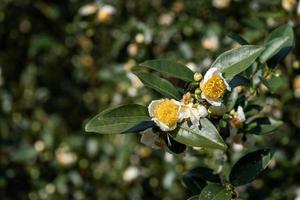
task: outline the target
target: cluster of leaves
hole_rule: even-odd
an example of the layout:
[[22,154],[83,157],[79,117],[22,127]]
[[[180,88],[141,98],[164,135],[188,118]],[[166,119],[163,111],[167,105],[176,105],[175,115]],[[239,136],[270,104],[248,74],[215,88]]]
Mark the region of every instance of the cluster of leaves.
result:
[[[294,42],[294,36],[292,28],[288,25],[282,25],[273,31],[265,40],[263,45],[250,45],[241,37],[232,33],[230,37],[239,42],[241,46],[223,53],[212,63],[211,67],[218,68],[224,76],[232,89],[238,86],[242,86],[247,88],[233,99],[231,95],[226,102],[230,112],[232,108],[243,106],[249,119],[246,123],[244,129],[240,130],[244,135],[251,134],[261,135],[269,133],[281,126],[282,122],[263,116],[258,112],[248,114],[254,109],[261,109],[261,107],[250,100],[252,94],[247,91],[256,86],[254,82],[256,77],[267,86],[272,93],[273,85],[266,83],[275,81],[271,79],[265,80],[265,76],[272,74],[273,68],[278,65],[287,54],[292,47]],[[200,169],[193,170],[186,175],[185,182],[188,188],[197,188],[194,192],[200,194],[190,198],[199,200],[212,199],[218,199],[229,200],[238,197],[234,192],[234,187],[244,185],[253,181],[268,165],[273,155],[272,149],[261,149],[245,155],[233,165],[229,175],[225,175],[230,178],[224,180],[218,179],[217,184],[207,184],[206,181],[211,182],[210,179],[203,178],[203,170],[210,174],[213,178],[214,174],[208,169]],[[85,129],[89,132],[95,132],[104,134],[111,133],[138,133],[147,129],[155,127],[148,114],[147,107],[140,105],[131,104],[108,109],[97,115],[88,122]],[[196,147],[219,149],[225,151],[227,147],[218,130],[229,128],[230,124],[226,113],[222,113],[221,118],[217,119],[220,123],[216,127],[206,118],[200,120],[200,127],[193,126],[186,122],[181,123],[178,128],[170,133],[165,133],[177,142],[167,142],[169,150],[175,153],[180,153],[184,151],[181,144]],[[192,71],[185,66],[181,64],[167,60],[150,60],[139,65],[155,71],[165,76],[170,77],[174,77],[186,82],[191,87],[194,75]],[[184,90],[177,89],[172,83],[167,80],[148,72],[139,72],[134,72],[144,84],[146,86],[156,91],[165,97],[180,100]],[[189,86],[188,91],[193,90]],[[226,189],[225,183],[229,185]],[[224,139],[227,137],[223,134]],[[222,173],[218,174],[226,176]]]

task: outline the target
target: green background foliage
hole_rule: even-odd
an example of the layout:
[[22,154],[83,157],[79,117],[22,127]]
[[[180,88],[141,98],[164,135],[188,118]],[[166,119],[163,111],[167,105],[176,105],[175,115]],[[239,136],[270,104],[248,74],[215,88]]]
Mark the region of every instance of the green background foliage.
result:
[[[198,1],[132,0],[95,1],[23,0],[2,0],[0,4],[0,131],[1,138],[0,161],[0,199],[174,199],[186,199],[193,194],[181,180],[187,170],[201,166],[208,166],[216,171],[223,161],[219,159],[222,151],[190,148],[182,155],[173,155],[160,151],[153,150],[139,143],[139,134],[103,135],[84,132],[85,121],[108,107],[129,103],[148,104],[150,100],[161,97],[158,93],[143,87],[134,75],[133,68],[146,60],[164,58],[188,65],[193,70],[204,72],[221,53],[239,45],[230,37],[242,42],[235,33],[241,35],[251,44],[268,46],[263,55],[259,59],[263,61],[273,55],[285,52],[272,52],[272,44],[285,47],[290,45],[290,41],[285,38],[277,38],[275,34],[264,40],[267,35],[279,25],[289,23],[294,29],[296,43],[290,54],[272,71],[272,75],[264,78],[262,85],[257,77],[253,77],[253,103],[260,105],[259,109],[272,119],[275,129],[271,135],[255,136],[257,128],[263,129],[264,125],[250,119],[246,127],[253,135],[247,137],[242,151],[232,151],[232,156],[228,158],[232,166],[247,152],[251,142],[256,141],[255,147],[269,147],[276,150],[268,170],[264,171],[255,181],[238,188],[238,193],[245,199],[272,200],[293,200],[300,197],[300,135],[300,71],[298,39],[300,35],[300,15],[296,3],[291,10],[284,9],[281,0],[232,1],[222,9],[209,0]],[[100,7],[107,4],[111,5],[117,10],[109,22],[103,23],[97,17],[97,13],[85,16],[80,13],[81,7],[93,2]],[[258,111],[247,105],[246,118]],[[206,187],[213,187],[222,193],[224,189],[216,185]],[[276,120],[283,120],[283,124],[279,129]],[[191,76],[189,72],[185,71],[187,79]],[[177,82],[171,78],[172,84]]]

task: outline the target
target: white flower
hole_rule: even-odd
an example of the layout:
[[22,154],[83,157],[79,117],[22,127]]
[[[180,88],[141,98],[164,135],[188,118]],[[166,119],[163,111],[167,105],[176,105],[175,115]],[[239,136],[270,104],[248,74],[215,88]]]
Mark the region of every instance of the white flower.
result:
[[175,100],[171,99],[159,99],[161,100],[156,100],[152,101],[148,107],[148,111],[150,116],[157,126],[159,126],[162,131],[170,131],[175,129],[179,120],[179,115],[181,104],[181,103]]
[[206,100],[211,104],[215,106],[220,106],[222,102],[222,98],[225,93],[226,89],[230,92],[231,89],[229,85],[224,78],[218,68],[213,67],[208,70],[200,84],[200,89],[202,90],[201,97]]
[[198,126],[199,126],[199,122],[200,118],[206,117],[208,114],[208,112],[205,106],[198,104],[188,103],[190,104],[182,105],[180,108],[179,120],[188,119],[188,117],[191,121],[193,125]]
[[142,134],[140,141],[140,142],[154,149],[161,149],[165,147],[165,143],[163,139],[160,136],[159,138],[159,133],[154,133],[152,129],[153,128],[150,128],[140,133]]
[[243,124],[246,120],[246,118],[242,107],[240,106],[239,105],[236,112],[234,111],[231,112],[232,118],[230,122],[233,128],[239,129],[237,128],[242,128],[243,126]]
[[238,119],[242,122],[245,122],[246,119],[243,108],[240,106],[239,105],[237,111],[237,115]]

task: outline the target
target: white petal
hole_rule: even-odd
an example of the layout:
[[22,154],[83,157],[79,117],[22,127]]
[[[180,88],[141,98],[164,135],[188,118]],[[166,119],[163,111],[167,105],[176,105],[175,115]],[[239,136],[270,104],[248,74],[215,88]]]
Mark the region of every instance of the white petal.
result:
[[242,107],[240,106],[238,106],[237,113],[237,115],[240,121],[243,122],[247,119],[246,118]]
[[203,79],[200,84],[200,86],[204,85],[215,73],[220,73],[218,68],[212,67],[214,68],[210,68],[205,74]]
[[197,109],[199,113],[200,118],[203,118],[207,116],[208,114],[208,112],[205,106],[201,105],[199,105],[198,104]]
[[222,102],[222,100],[220,99],[216,101],[212,100],[204,94],[204,92],[201,93],[201,98],[202,98],[208,101],[211,105],[216,106],[220,106]]
[[219,74],[220,76],[223,80],[225,84],[227,90],[230,91],[231,91],[231,88],[228,83],[225,79],[221,73]]
[[176,124],[171,127],[168,126],[158,120],[159,119],[154,118],[152,119],[161,130],[167,132],[165,131],[170,131],[175,129],[177,125],[178,124]]

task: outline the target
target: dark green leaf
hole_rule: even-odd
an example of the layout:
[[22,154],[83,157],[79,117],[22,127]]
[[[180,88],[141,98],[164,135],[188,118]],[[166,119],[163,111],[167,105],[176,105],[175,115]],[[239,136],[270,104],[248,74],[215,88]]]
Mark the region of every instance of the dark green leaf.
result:
[[225,78],[231,78],[236,75],[247,69],[256,59],[262,52],[264,49],[264,47],[255,45],[246,45],[239,47],[225,52],[218,57],[212,65],[212,67],[216,67],[219,68],[224,75]]
[[250,82],[248,79],[242,76],[238,75],[235,75],[237,76],[234,76],[232,80],[229,82],[229,87],[230,85],[231,89],[236,87],[239,86],[244,86],[249,84]]
[[93,118],[86,124],[85,129],[88,132],[95,132],[105,134],[117,133],[121,133],[141,123],[141,122],[148,121],[151,119],[149,116],[147,108],[141,105],[133,104],[129,105],[125,105],[110,109],[108,109],[104,111],[97,115]]
[[165,142],[165,143],[170,151],[176,154],[178,154],[183,153],[186,149],[186,145],[180,143],[176,141],[171,137],[168,134],[167,137],[164,138]]
[[156,60],[149,60],[145,62],[140,64],[140,66],[144,66],[146,67],[162,73],[163,74],[174,77],[184,80],[189,81],[193,81],[193,76],[194,74],[189,68],[182,64],[168,60],[162,59],[158,59]]
[[222,138],[219,134],[217,130],[214,126],[208,119],[204,118],[200,120],[201,128],[193,126],[193,125],[187,122],[182,123],[174,132],[173,130],[173,136],[175,140],[181,143],[185,144],[189,146],[208,148],[213,148],[218,149],[225,150],[227,147]]
[[121,133],[135,133],[143,131],[149,128],[151,128],[155,126],[155,122],[153,121],[146,121],[142,122],[131,128]]
[[237,161],[233,167],[230,173],[230,181],[234,186],[238,186],[250,183],[251,182],[267,167],[272,158],[274,153],[272,150],[268,149],[262,149],[247,154]]
[[239,35],[233,32],[230,32],[227,36],[233,40],[234,41],[240,44],[241,45],[248,45],[249,43],[243,38]]
[[180,95],[178,90],[168,81],[159,77],[156,76],[149,73],[143,72],[135,72],[135,73],[138,77],[146,86],[151,88],[162,94],[169,98],[177,99],[178,100],[180,99]]
[[204,188],[198,198],[198,200],[231,200],[231,192],[229,191],[224,187],[218,184],[209,184]]
[[249,122],[246,126],[246,132],[252,134],[261,135],[273,132],[283,124],[283,122],[281,121],[276,120],[269,117],[259,117],[261,118],[257,118]]

